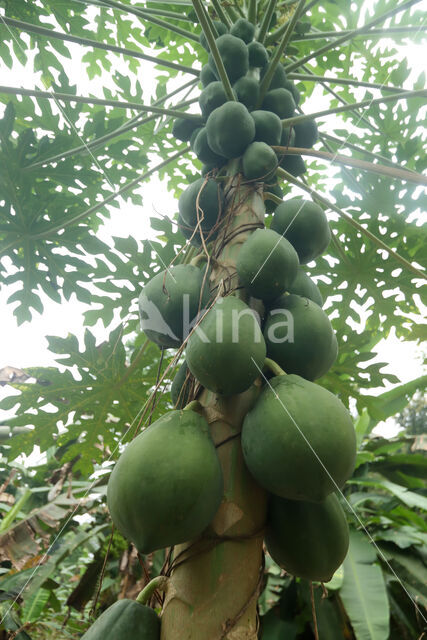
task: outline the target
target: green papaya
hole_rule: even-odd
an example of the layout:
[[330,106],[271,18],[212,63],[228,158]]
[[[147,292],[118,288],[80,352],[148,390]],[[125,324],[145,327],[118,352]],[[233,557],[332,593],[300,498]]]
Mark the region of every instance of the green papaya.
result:
[[[214,20],[213,22],[218,36],[225,35],[228,31],[228,26],[222,22],[218,20]],[[206,37],[203,31],[200,35],[199,39],[200,43],[205,50],[209,52],[210,48]]]
[[120,599],[103,612],[82,637],[81,640],[117,640],[120,638],[126,638],[126,640],[160,640],[160,619],[152,608],[129,599]]
[[178,213],[177,223],[179,229],[185,238],[190,241],[192,245],[197,247],[201,245],[200,232],[193,227],[189,225],[189,223],[185,221],[182,217],[180,213]]
[[168,412],[137,436],[126,448],[118,460],[109,479],[107,490],[107,504],[113,521],[118,530],[128,539],[133,542],[140,553],[147,554],[155,550],[176,545],[199,536],[212,520],[221,502],[223,490],[223,483],[221,467],[210,435],[208,423],[200,414],[190,410]]
[[201,172],[202,176],[205,176],[209,174],[213,171],[218,170],[222,165],[223,167],[224,162],[219,163],[213,163],[203,164]]
[[321,307],[323,306],[323,298],[317,286],[314,282],[305,272],[302,268],[299,268],[295,278],[287,288],[287,292],[303,297],[305,297],[311,300]]
[[171,397],[174,407],[181,409],[185,407],[190,401],[191,389],[192,385],[189,377],[190,375],[186,361],[180,366],[173,380],[171,387]]
[[[232,84],[247,73],[249,69],[249,56],[246,44],[239,38],[227,33],[219,37],[215,41],[229,79]],[[216,65],[211,52],[209,55],[209,64],[213,72],[218,76]]]
[[[280,62],[276,67],[268,89],[270,91],[275,89],[284,88],[288,88],[286,84],[288,82],[286,72],[284,67]],[[263,79],[266,74],[268,70],[268,65],[262,69],[261,74],[261,79]]]
[[253,141],[255,134],[255,124],[247,108],[242,103],[229,101],[216,109],[209,115],[206,125],[208,140],[209,145],[214,152],[229,159],[241,156],[249,144]]
[[300,155],[285,155],[280,162],[280,166],[289,173],[295,177],[298,177],[306,173],[307,169],[306,165],[304,161]]
[[267,526],[265,538],[266,547],[274,561],[291,575],[313,581],[328,582],[346,557],[349,544],[349,531],[345,514],[336,496],[333,492],[323,501],[319,503],[291,500],[272,496],[269,504]]
[[217,77],[216,76],[209,65],[210,64],[205,64],[201,69],[199,78],[203,88],[205,88],[211,83],[217,81]]
[[199,130],[193,142],[192,148],[197,157],[201,162],[205,163],[210,164],[216,167],[222,166],[226,160],[226,159],[213,152],[209,145],[207,137],[207,132],[205,127]]
[[271,147],[264,142],[252,142],[246,149],[243,155],[242,160],[243,174],[247,180],[258,180],[262,181],[276,171],[278,165],[277,156]]
[[256,107],[258,101],[259,95],[259,85],[258,81],[254,78],[247,76],[243,76],[232,86],[237,96],[239,102],[245,105],[249,111],[253,111]]
[[[286,148],[294,146],[295,139],[295,135],[293,127],[283,127],[281,131],[281,135],[280,144],[281,147]],[[278,153],[279,167],[285,168],[286,160],[289,158],[294,158],[298,156],[285,155],[287,154],[284,152]]]
[[192,135],[195,130],[203,126],[203,122],[202,118],[196,118],[191,119],[181,118],[176,118],[173,124],[172,133],[175,138],[182,141],[190,141]]
[[300,99],[300,93],[297,88],[294,82],[290,81],[291,80],[287,80],[283,83],[282,87],[290,91],[294,99],[296,105],[299,105]]
[[270,111],[260,110],[255,110],[250,112],[255,124],[255,141],[264,142],[270,145],[279,145],[281,140],[282,132],[282,126],[280,118],[274,113]]
[[302,198],[295,198],[285,201],[276,208],[271,226],[272,229],[281,234],[289,240],[296,250],[301,264],[305,264],[313,260],[323,253],[328,246],[331,238],[331,234],[327,218],[322,208],[317,204]]
[[190,139],[190,145],[193,150],[194,150],[194,144],[197,137],[199,133],[204,127],[202,125],[201,127],[197,127],[192,133]]
[[247,20],[243,18],[239,18],[230,28],[230,33],[234,36],[243,40],[247,45],[253,40],[255,33],[255,25]]
[[282,119],[293,117],[296,106],[292,93],[288,90],[283,88],[277,88],[267,92],[264,98],[262,105],[263,110],[271,111],[277,115]]
[[280,235],[268,229],[256,229],[242,245],[236,263],[236,269],[240,281],[251,296],[264,300],[270,300],[274,299],[286,290],[289,285],[295,278],[299,264],[297,255],[291,244]]
[[281,133],[280,146],[285,147],[290,147],[295,146],[295,133],[293,128],[289,127],[282,127]]
[[224,298],[219,298],[214,305],[202,319],[198,327],[193,331],[188,340],[186,350],[186,360],[190,370],[195,377],[205,388],[225,396],[230,396],[247,390],[258,376],[265,360],[265,343],[258,322],[254,313],[244,302],[232,296]]
[[[266,194],[271,193],[279,198],[283,198],[283,192],[279,185],[270,185],[264,184],[264,193]],[[264,201],[267,213],[272,213],[275,209],[277,207],[277,203],[273,200],[266,197]]]
[[297,21],[296,25],[295,26],[295,34],[299,35],[303,35],[309,32],[311,28],[311,23],[310,21],[307,17],[306,19]]
[[295,133],[295,146],[305,148],[312,148],[318,139],[318,130],[316,122],[313,118],[294,125]]
[[210,83],[201,93],[199,97],[199,104],[203,115],[206,119],[212,111],[229,100],[225,92],[222,82],[216,80]]
[[299,375],[309,380],[314,380],[325,374],[333,364],[331,348],[333,337],[333,330],[328,317],[321,307],[311,300],[294,294],[282,296],[277,300],[268,315],[265,323],[264,332],[268,356],[279,364],[286,372]]
[[326,389],[299,376],[291,374],[273,377],[263,389],[254,406],[245,417],[242,430],[242,450],[249,470],[258,483],[273,494],[293,500],[322,501],[332,492],[342,487],[353,472],[356,454],[356,438],[351,416],[340,400]]
[[201,309],[208,303],[210,295],[208,282],[204,277],[204,271],[192,265],[176,265],[156,274],[144,287],[139,297],[139,309],[141,320],[141,327],[149,339],[164,348],[179,347],[190,331],[190,323],[195,321],[198,315],[200,305]]
[[276,172],[277,171],[274,171],[272,172],[264,178],[264,184],[268,186],[270,185],[274,185],[273,186],[278,184],[278,178]]
[[248,44],[249,66],[252,68],[261,68],[265,67],[268,63],[269,57],[267,50],[265,48],[260,42],[255,41]]
[[208,234],[216,224],[219,219],[222,212],[224,200],[223,192],[221,186],[212,178],[199,178],[195,182],[191,183],[181,195],[179,199],[178,206],[183,222],[187,223],[188,227],[194,229],[200,220],[200,226],[204,234]]

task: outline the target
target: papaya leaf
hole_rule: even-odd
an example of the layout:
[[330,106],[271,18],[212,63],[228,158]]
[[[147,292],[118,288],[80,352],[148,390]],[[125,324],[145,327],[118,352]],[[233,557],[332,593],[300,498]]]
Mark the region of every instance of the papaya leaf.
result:
[[397,414],[405,408],[416,391],[420,389],[424,389],[427,382],[427,376],[422,376],[407,383],[398,386],[376,397],[371,396],[368,400],[364,399],[367,407],[367,411],[370,416],[370,422],[365,428],[364,433],[369,434],[379,421],[384,420]]
[[26,599],[22,612],[22,620],[24,623],[29,622],[34,622],[38,620],[46,606],[50,596],[50,591],[46,589],[41,588],[30,598]]
[[380,483],[382,487],[394,495],[400,500],[407,506],[411,508],[415,508],[426,511],[427,509],[427,498],[424,496],[409,490],[394,483],[385,480]]
[[354,631],[357,640],[387,640],[389,636],[389,606],[386,587],[382,572],[377,560],[375,550],[364,534],[351,528],[350,535],[350,544],[348,553],[344,563],[344,579],[339,594]]
[[420,605],[426,609],[427,607],[427,589],[425,581],[425,564],[421,556],[413,549],[398,550],[395,546],[385,543],[381,543],[380,548],[382,553],[393,569],[395,573],[391,573],[389,567],[385,568],[392,574],[392,579],[403,583],[402,585],[414,600],[416,605]]

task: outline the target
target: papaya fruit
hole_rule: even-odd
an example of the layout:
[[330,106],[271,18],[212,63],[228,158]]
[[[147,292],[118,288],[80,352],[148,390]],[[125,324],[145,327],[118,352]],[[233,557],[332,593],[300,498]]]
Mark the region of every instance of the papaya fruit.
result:
[[248,389],[257,377],[264,363],[266,350],[264,339],[254,312],[242,301],[232,296],[224,298],[219,298],[213,306],[202,319],[198,327],[193,331],[188,340],[186,350],[186,359],[188,367],[197,380],[206,388],[221,395],[228,396],[240,393]]
[[340,400],[326,389],[299,376],[291,374],[273,377],[262,391],[254,406],[245,417],[242,430],[242,449],[247,467],[258,483],[273,494],[287,499],[319,502],[325,499],[329,494],[343,486],[353,472],[356,454],[356,438],[351,416]]
[[208,282],[204,275],[204,271],[192,265],[177,265],[156,274],[144,287],[139,297],[139,309],[141,321],[141,327],[149,339],[164,348],[179,347],[187,335],[191,327],[186,325],[186,320],[190,323],[196,320],[199,310],[199,304],[201,309],[207,304],[210,296]]
[[[218,20],[213,21],[218,37],[227,33],[228,31],[228,26],[222,22]],[[210,48],[206,37],[203,31],[200,35],[199,39],[200,43],[205,50],[209,52]]]
[[347,554],[349,543],[349,531],[345,514],[336,495],[332,493],[326,497],[324,501],[318,503],[290,500],[274,496],[270,499],[265,540],[267,549],[274,561],[291,575],[313,581],[328,582],[344,560]]
[[266,176],[264,180],[264,184],[268,186],[271,185],[273,186],[278,184],[278,178],[275,170],[268,175]]
[[300,155],[285,155],[280,162],[280,166],[289,173],[295,177],[298,177],[306,173],[307,169],[306,165],[304,161]]
[[280,146],[285,147],[290,147],[295,146],[295,133],[293,127],[282,127],[281,134],[280,142]]
[[318,130],[316,122],[313,118],[294,125],[295,133],[295,146],[298,147],[308,148],[312,148],[318,139]]
[[[286,72],[284,67],[280,62],[276,67],[268,89],[268,91],[281,88],[288,88],[286,84],[288,82]],[[266,74],[268,70],[268,66],[265,66],[261,72],[261,79],[263,79]]]
[[207,118],[212,111],[226,102],[228,99],[222,83],[216,80],[210,83],[201,93],[199,97],[199,104],[204,118]]
[[[215,40],[219,52],[229,79],[232,84],[247,73],[249,69],[249,56],[246,44],[240,39],[230,34],[226,33]],[[218,76],[216,64],[211,53],[209,55],[209,64],[213,72]]]
[[177,410],[166,413],[129,443],[115,465],[107,485],[107,503],[112,520],[119,531],[129,540],[133,542],[140,553],[147,554],[155,550],[176,545],[199,536],[212,520],[221,502],[223,490],[223,481],[221,468],[206,420],[199,414],[190,410],[181,411]]
[[[283,198],[283,192],[280,186],[276,184],[277,185],[270,185],[264,184],[264,191],[267,195],[267,193],[271,193],[279,198]],[[264,202],[267,213],[272,213],[275,209],[277,207],[277,203],[273,200],[266,197],[265,198]]]
[[323,306],[323,298],[317,286],[314,282],[305,272],[302,268],[299,268],[295,278],[287,288],[287,292],[303,297],[305,297],[314,302],[321,307]]
[[300,101],[300,93],[297,88],[295,84],[295,83],[290,80],[286,80],[283,84],[282,87],[290,91],[294,99],[296,105],[299,105]]
[[271,111],[277,115],[282,119],[293,117],[296,106],[292,93],[288,90],[283,88],[276,88],[267,92],[264,98],[262,105],[263,110]]
[[203,126],[203,122],[202,118],[187,119],[185,118],[176,118],[173,124],[172,133],[175,138],[179,140],[189,142],[194,131],[199,128]]
[[241,39],[248,45],[253,39],[255,34],[255,25],[247,20],[243,18],[239,18],[230,28],[230,32],[232,35]]
[[273,172],[277,169],[278,163],[276,154],[270,146],[264,142],[252,142],[246,149],[242,157],[242,162],[243,174],[247,180],[258,180],[262,181],[268,177]]
[[189,223],[185,221],[182,217],[180,213],[178,213],[177,223],[179,229],[185,238],[190,241],[193,246],[199,247],[201,244],[201,242],[199,230],[195,231],[195,228],[189,225]]
[[200,178],[189,185],[179,198],[178,207],[183,221],[190,229],[194,229],[200,220],[200,226],[204,234],[208,234],[215,225],[220,217],[223,207],[224,198],[221,186],[213,179]]
[[285,291],[288,286],[295,278],[298,268],[298,256],[290,243],[277,233],[268,229],[256,229],[242,245],[236,263],[236,269],[240,281],[251,296],[264,300],[272,300]]
[[194,144],[198,134],[203,128],[203,126],[199,126],[201,127],[197,127],[192,133],[190,139],[190,145],[193,150],[194,150]]
[[262,68],[268,64],[269,56],[267,51],[263,45],[259,42],[255,41],[248,44],[249,66],[252,68]]
[[[274,214],[271,228],[288,239],[297,251],[299,258],[301,264],[305,264],[315,259],[325,251],[329,244],[331,238],[331,234],[327,218],[322,208],[317,204],[302,198],[293,198],[284,202],[278,206]],[[286,156],[289,157],[299,157],[297,156]]]
[[311,24],[310,19],[306,18],[303,20],[298,20],[295,26],[295,34],[299,35],[303,35],[307,33],[311,30]]
[[197,157],[201,162],[205,163],[210,164],[216,167],[222,166],[226,161],[226,159],[213,152],[209,145],[207,137],[207,132],[205,126],[198,131],[198,132],[193,142],[192,148]]
[[191,382],[189,378],[189,370],[186,361],[180,366],[173,380],[171,387],[171,397],[173,405],[178,409],[182,409],[190,402],[191,386]]
[[205,88],[211,83],[217,81],[217,78],[208,63],[201,68],[201,69],[199,78],[203,88]]
[[255,124],[255,141],[267,143],[269,145],[279,145],[281,140],[282,130],[282,125],[279,117],[274,113],[270,111],[260,110],[255,110],[250,112]]
[[325,374],[333,364],[331,349],[333,337],[333,330],[328,317],[321,307],[310,299],[293,294],[281,296],[275,303],[274,307],[268,314],[264,328],[264,337],[266,342],[268,356],[275,361],[288,373],[297,374],[309,380],[314,380]]
[[205,176],[211,172],[216,170],[220,168],[223,164],[223,162],[219,163],[221,164],[215,163],[208,163],[203,165],[202,168],[201,172],[202,176]]
[[122,599],[117,601],[103,612],[81,638],[81,640],[117,640],[120,638],[126,638],[126,640],[160,640],[160,619],[154,610],[133,600],[127,599]]
[[209,115],[206,125],[208,140],[209,145],[214,152],[229,159],[241,156],[249,144],[253,141],[255,134],[255,124],[247,108],[242,103],[229,101],[216,109]]
[[258,101],[259,95],[259,85],[258,81],[254,78],[247,76],[243,76],[232,86],[237,96],[239,102],[245,105],[250,112],[255,109]]
[[[294,146],[295,140],[295,135],[293,127],[282,127],[281,133],[280,146],[284,148],[290,147]],[[293,158],[297,157],[300,158],[300,156],[296,156],[288,155],[284,152],[278,153],[279,167],[285,168],[286,162],[288,158]]]

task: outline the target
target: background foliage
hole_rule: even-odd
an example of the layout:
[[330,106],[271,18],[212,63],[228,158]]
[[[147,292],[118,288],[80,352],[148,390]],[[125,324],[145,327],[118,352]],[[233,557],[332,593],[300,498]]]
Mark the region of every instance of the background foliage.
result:
[[[179,253],[185,241],[176,228],[173,210],[168,217],[151,219],[158,238],[148,242],[141,233],[102,241],[98,235],[108,217],[127,215],[119,195],[138,207],[144,202],[140,186],[147,171],[170,159],[158,172],[176,196],[201,167],[193,154],[171,136],[171,116],[153,117],[137,110],[61,101],[0,93],[0,275],[2,287],[11,292],[5,313],[13,313],[19,324],[29,321],[52,301],[76,300],[85,305],[83,343],[71,333],[66,337],[50,336],[48,342],[57,366],[2,370],[1,383],[11,388],[0,407],[13,415],[0,428],[0,548],[0,605],[4,615],[0,635],[25,627],[17,638],[48,638],[61,629],[62,636],[76,639],[88,623],[88,615],[99,588],[98,606],[103,609],[121,595],[133,595],[147,578],[134,553],[117,533],[113,537],[104,501],[110,463],[136,431],[171,405],[168,394],[158,393],[154,407],[146,404],[156,384],[173,360],[139,334],[136,301],[141,286]],[[358,468],[347,490],[353,532],[350,555],[323,599],[320,587],[314,591],[321,638],[417,638],[422,632],[422,619],[407,594],[421,607],[426,605],[425,571],[426,525],[421,515],[427,504],[422,482],[425,473],[425,406],[412,404],[413,417],[405,408],[412,396],[426,385],[422,378],[377,396],[369,390],[400,381],[374,361],[376,344],[393,330],[405,341],[421,341],[423,333],[419,312],[422,292],[420,279],[331,210],[328,214],[334,237],[327,254],[308,267],[319,284],[341,348],[335,367],[319,382],[341,396],[354,412],[359,442]],[[200,31],[190,3],[133,2],[1,0],[1,16],[105,44],[107,49],[67,42],[0,21],[0,58],[5,68],[26,63],[33,72],[33,87],[77,96],[79,87],[69,82],[70,68],[78,59],[98,98],[179,108],[178,103],[198,96],[196,70],[207,61],[207,54],[197,43]],[[285,65],[314,53],[304,65],[293,68],[308,113],[390,93],[389,89],[359,86],[361,81],[402,90],[424,88],[425,73],[407,83],[410,71],[398,45],[423,40],[423,15],[416,2],[398,3],[390,0],[344,3],[327,0],[313,3],[291,43]],[[308,158],[308,184],[419,268],[423,245],[420,223],[426,195],[419,186],[355,169],[333,168],[323,160]],[[425,98],[403,101],[321,118],[319,147],[416,171],[423,170]],[[309,587],[286,576],[269,560],[266,570],[266,587],[260,599],[263,639],[313,637]],[[352,34],[339,46],[318,54],[318,49],[338,36],[322,36],[321,32],[346,33],[399,6],[408,7],[378,25],[379,29]],[[391,441],[371,436],[377,422],[404,411],[403,432]],[[144,569],[155,576],[163,561],[161,551],[144,559]],[[293,3],[281,2],[275,15],[277,29],[286,21]],[[351,84],[312,81],[309,75],[351,79]],[[147,67],[153,68],[157,80],[151,92],[145,81]],[[156,65],[133,55],[132,51],[159,57]],[[284,184],[285,194],[301,194],[300,189]],[[107,50],[108,46],[127,48],[126,55]],[[192,80],[192,84],[170,98],[168,94]],[[152,10],[174,12],[175,18],[157,15]],[[163,380],[166,389],[174,367],[170,367]],[[355,590],[359,578],[364,590]]]

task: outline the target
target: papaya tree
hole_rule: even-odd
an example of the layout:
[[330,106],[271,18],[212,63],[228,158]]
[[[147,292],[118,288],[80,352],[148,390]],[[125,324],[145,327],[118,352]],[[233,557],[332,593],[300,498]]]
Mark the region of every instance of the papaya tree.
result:
[[[15,392],[1,401],[2,408],[13,412],[0,432],[8,464],[38,447],[47,460],[37,479],[56,478],[47,500],[55,516],[34,499],[34,478],[19,468],[24,492],[8,506],[0,532],[6,545],[3,560],[4,629],[26,639],[41,612],[58,609],[54,578],[84,545],[86,569],[66,603],[80,612],[91,599],[94,624],[84,628],[71,616],[68,638],[86,630],[87,640],[128,636],[154,640],[242,640],[320,637],[397,638],[420,632],[427,596],[419,578],[423,537],[423,456],[402,450],[402,441],[377,447],[369,436],[377,422],[401,411],[426,380],[418,379],[376,398],[368,389],[400,381],[374,361],[376,345],[394,330],[399,339],[419,341],[423,242],[419,225],[423,203],[423,141],[420,124],[425,102],[424,74],[414,78],[402,53],[405,42],[420,42],[425,31],[417,0],[342,3],[301,0],[188,1],[44,0],[2,0],[0,56],[6,69],[29,68],[37,79],[36,87],[1,86],[1,278],[18,323],[28,322],[51,301],[64,305],[74,300],[83,306],[84,336],[48,337],[59,366],[4,370],[4,379]],[[141,227],[126,238],[105,235],[106,220],[125,216],[128,203],[142,208],[154,174],[177,199],[173,210],[153,218],[149,240]],[[139,594],[123,588],[116,602],[102,598],[104,578],[128,543],[137,557]],[[73,518],[87,507],[89,531],[73,531]],[[10,468],[1,475],[4,491],[17,486]],[[387,456],[396,450],[404,469],[401,473]],[[73,551],[57,550],[62,535]],[[371,504],[381,504],[382,518],[374,516]],[[75,75],[76,60],[88,83]],[[23,617],[14,619],[24,597]],[[151,93],[144,79],[154,78]],[[57,622],[40,636],[62,626]]]

